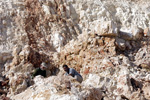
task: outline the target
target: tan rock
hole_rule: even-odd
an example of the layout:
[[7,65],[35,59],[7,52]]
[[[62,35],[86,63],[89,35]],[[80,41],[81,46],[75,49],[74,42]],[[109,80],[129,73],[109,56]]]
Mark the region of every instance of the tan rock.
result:
[[146,99],[150,99],[150,90],[149,92],[150,87],[150,83],[146,82],[148,83],[145,83],[142,89],[144,93],[144,95]]
[[150,36],[150,32],[149,28],[145,28],[144,31],[144,36]]
[[99,39],[98,42],[99,46],[104,46],[104,40],[103,39]]
[[122,66],[120,73],[119,71],[119,76],[117,82],[117,92],[119,95],[123,95],[127,97],[129,96],[132,90],[129,76],[129,70],[124,66],[123,68]]
[[133,40],[138,40],[143,38],[144,34],[144,30],[141,28],[137,27],[133,27],[132,30]]
[[86,68],[85,68],[83,72],[85,74],[89,74],[90,70],[89,72],[90,68],[90,67]]
[[106,37],[105,37],[104,41],[106,46],[114,46],[115,44],[115,39],[114,38]]
[[19,46],[16,45],[13,50],[13,56],[17,56],[20,52],[22,48],[21,48],[20,44]]
[[113,47],[109,47],[109,53],[113,55],[116,55],[116,47],[115,46]]
[[68,57],[67,55],[67,60],[70,61],[74,59],[69,55]]
[[137,91],[132,93],[130,97],[131,100],[144,100],[144,96],[140,93],[140,90]]
[[144,69],[150,69],[150,64],[148,63],[143,63],[138,66]]
[[118,30],[117,26],[114,22],[110,21],[105,21],[107,22],[100,23],[98,27],[94,29],[96,30],[95,31],[98,35],[103,36],[118,36]]

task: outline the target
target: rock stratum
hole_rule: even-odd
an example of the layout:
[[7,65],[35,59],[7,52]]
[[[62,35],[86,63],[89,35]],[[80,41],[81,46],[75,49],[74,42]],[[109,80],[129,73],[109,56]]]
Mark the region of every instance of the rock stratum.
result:
[[[11,100],[150,100],[150,47],[149,43],[150,31],[150,0],[0,0],[0,66],[1,76],[6,76],[9,80],[9,87],[7,95]],[[71,77],[64,76],[64,72],[62,69],[62,64],[67,64],[68,66],[76,69],[83,77],[84,81],[80,84]],[[48,65],[47,74],[47,79],[40,76],[35,77],[33,81],[31,76],[34,69],[40,66],[43,61]],[[67,89],[66,85],[70,85],[71,89]]]

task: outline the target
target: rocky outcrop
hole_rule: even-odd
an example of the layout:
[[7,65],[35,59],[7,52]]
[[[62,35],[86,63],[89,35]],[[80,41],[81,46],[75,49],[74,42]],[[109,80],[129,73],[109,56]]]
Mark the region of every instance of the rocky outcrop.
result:
[[51,55],[51,58],[47,55],[42,52],[38,53],[40,52],[34,50],[28,45],[27,45],[23,48],[19,46],[14,47],[13,54],[13,59],[11,63],[6,63],[4,67],[5,67],[5,69],[3,75],[5,75],[8,79],[9,77],[9,86],[10,84],[9,94],[14,95],[18,94],[22,92],[26,89],[31,85],[32,85],[32,73],[35,68],[39,67],[42,61],[46,63],[48,67],[47,76],[53,75],[57,75],[55,74],[58,73],[57,63],[54,63],[52,59],[53,57],[53,55]]
[[[42,49],[43,43],[46,44],[47,50],[55,50],[60,51],[60,47],[62,46],[72,39],[76,38],[78,34],[81,34],[81,32],[85,32],[89,33],[91,32],[95,32],[102,35],[111,35],[116,36],[118,33],[118,31],[124,32],[134,36],[136,31],[139,31],[134,28],[130,28],[133,26],[137,26],[145,29],[150,26],[148,26],[149,22],[148,23],[149,17],[149,5],[148,7],[149,2],[145,3],[145,1],[138,1],[141,3],[134,3],[135,1],[128,0],[127,2],[114,1],[106,1],[100,0],[102,1],[96,0],[95,1],[89,0],[85,0],[81,2],[80,0],[60,0],[62,1],[54,0],[52,1],[48,0],[44,1],[38,0],[31,0],[33,1],[28,0],[22,1],[24,0],[13,0],[11,3],[6,0],[0,3],[2,9],[0,19],[1,17],[1,35],[0,39],[1,43],[1,51],[7,50],[11,51],[11,49],[16,43],[21,45],[28,44],[32,41],[34,46],[37,41],[37,45],[40,50]],[[146,6],[139,6],[139,4],[143,4]],[[41,44],[40,40],[44,40]],[[60,35],[54,35],[58,33]],[[33,39],[37,39],[34,42]],[[16,42],[19,40],[21,42]],[[34,3],[34,6],[31,5]],[[134,30],[134,32],[131,31]]]
[[[149,50],[150,52],[149,43],[149,6],[150,2],[146,0],[126,0],[126,2],[118,0],[45,0],[0,0],[0,64],[2,72],[1,74],[9,78],[9,83],[10,87],[7,95],[12,99],[17,100],[67,100],[121,100],[125,99],[134,100],[140,100],[149,99],[149,84],[150,80],[149,65]],[[71,77],[64,77],[61,68],[61,64],[66,64],[70,67],[75,68],[83,77],[83,81],[81,85]],[[48,66],[47,73],[48,77],[44,78],[38,75],[34,80],[34,85],[31,76],[32,72],[35,68],[39,67],[41,62],[45,61]]]
[[[34,79],[35,84],[31,87],[29,88],[24,92],[15,96],[16,97],[11,97],[15,100],[19,99],[26,100],[36,99],[37,100],[43,99],[44,100],[60,100],[58,99],[65,100],[70,100],[85,99],[89,100],[94,99],[94,100],[101,99],[102,97],[102,91],[101,93],[100,89],[92,88],[83,87],[77,82],[72,79],[72,77],[67,77],[60,75],[62,76],[57,75],[59,76],[54,76],[44,79],[42,77],[38,76]],[[71,88],[70,90],[68,89],[67,88],[68,83],[70,84]],[[30,94],[30,96],[25,96],[23,95],[28,95],[26,94]]]

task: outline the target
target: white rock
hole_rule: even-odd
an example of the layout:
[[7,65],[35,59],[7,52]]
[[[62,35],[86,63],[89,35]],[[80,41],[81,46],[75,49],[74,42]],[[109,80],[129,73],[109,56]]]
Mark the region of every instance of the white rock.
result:
[[44,84],[43,81],[44,79],[45,78],[40,75],[39,75],[35,77],[34,80],[35,85],[39,86],[40,85]]
[[123,58],[123,63],[129,67],[131,64],[130,60],[128,59],[130,58],[124,57]]
[[[64,81],[65,81],[63,76],[55,76],[49,77],[45,79],[40,76],[36,76],[34,80],[35,84],[31,87],[30,87],[25,91],[19,94],[12,97],[13,99],[14,100],[20,100],[18,99],[27,100],[81,100],[87,98],[90,100],[93,99],[91,98],[96,98],[100,100],[102,98],[102,94],[100,90],[101,89],[91,88],[93,87],[85,89],[83,88],[85,87],[81,86],[78,82],[71,81],[71,91],[63,87]],[[30,96],[23,96],[29,94],[30,92]],[[32,92],[33,91],[35,92]],[[94,97],[93,96],[94,94]]]
[[98,87],[100,83],[99,84],[100,80],[100,76],[99,76],[95,74],[89,74],[89,78],[88,76],[87,80],[85,80],[83,84],[85,84],[87,86],[91,86]]
[[132,90],[131,86],[129,74],[129,70],[125,67],[122,67],[120,72],[119,73],[118,79],[117,82],[117,88],[116,92],[117,90],[117,95],[122,95],[120,94],[127,96],[129,96],[131,92],[131,88]]
[[19,46],[17,45],[16,45],[13,50],[13,54],[12,52],[13,56],[17,56],[20,52],[22,48],[19,44]]
[[83,19],[85,16],[85,11],[83,9],[80,13],[80,19]]
[[[52,95],[49,100],[79,100],[81,98],[79,97],[74,95],[70,95],[66,94],[68,95]],[[40,98],[39,100],[41,100]],[[44,100],[44,99],[43,98],[43,100]]]
[[110,21],[108,21],[104,22],[106,21],[100,23],[96,26],[98,27],[95,27],[95,31],[98,35],[105,36],[118,36],[118,28],[116,24],[114,22]]
[[42,5],[43,9],[47,16],[48,15],[50,14],[50,10],[49,6],[45,5]]
[[20,51],[19,56],[24,56],[29,55],[30,51],[30,46],[29,45],[25,45],[21,52]]
[[63,47],[64,40],[63,36],[59,33],[55,33],[52,37],[54,47],[55,47],[58,52],[60,52],[62,45]]
[[146,75],[145,79],[146,81],[150,81],[150,74]]

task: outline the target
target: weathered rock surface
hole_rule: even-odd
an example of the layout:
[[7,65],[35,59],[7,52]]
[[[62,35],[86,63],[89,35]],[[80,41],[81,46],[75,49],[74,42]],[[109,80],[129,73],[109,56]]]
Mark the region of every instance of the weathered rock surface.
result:
[[[59,76],[54,76],[44,79],[43,77],[37,76],[34,80],[35,84],[31,87],[30,87],[24,92],[17,95],[13,97],[11,97],[15,100],[21,99],[24,100],[75,100],[80,99],[84,100],[85,99],[89,100],[94,99],[101,99],[102,97],[102,91],[101,93],[100,89],[92,88],[83,87],[77,82],[72,79],[72,77],[68,77],[57,75]],[[70,90],[66,87],[68,83],[70,84],[71,88]],[[26,95],[27,95],[28,93],[28,96],[23,96]]]
[[[14,100],[102,100],[122,100],[126,99],[131,100],[150,100],[150,95],[149,89],[150,87],[150,58],[149,37],[150,3],[148,0],[128,0],[124,1],[116,0],[4,0],[0,0],[0,71],[0,75],[5,75],[9,80],[10,87],[7,96]],[[83,77],[83,81],[81,85],[71,77],[65,77],[61,67],[62,64],[67,64],[68,66],[76,69]],[[34,85],[31,76],[34,69],[40,66],[43,61],[48,65],[47,73],[48,77],[44,78],[38,75],[34,80]],[[66,86],[71,86],[71,89],[67,89]]]

